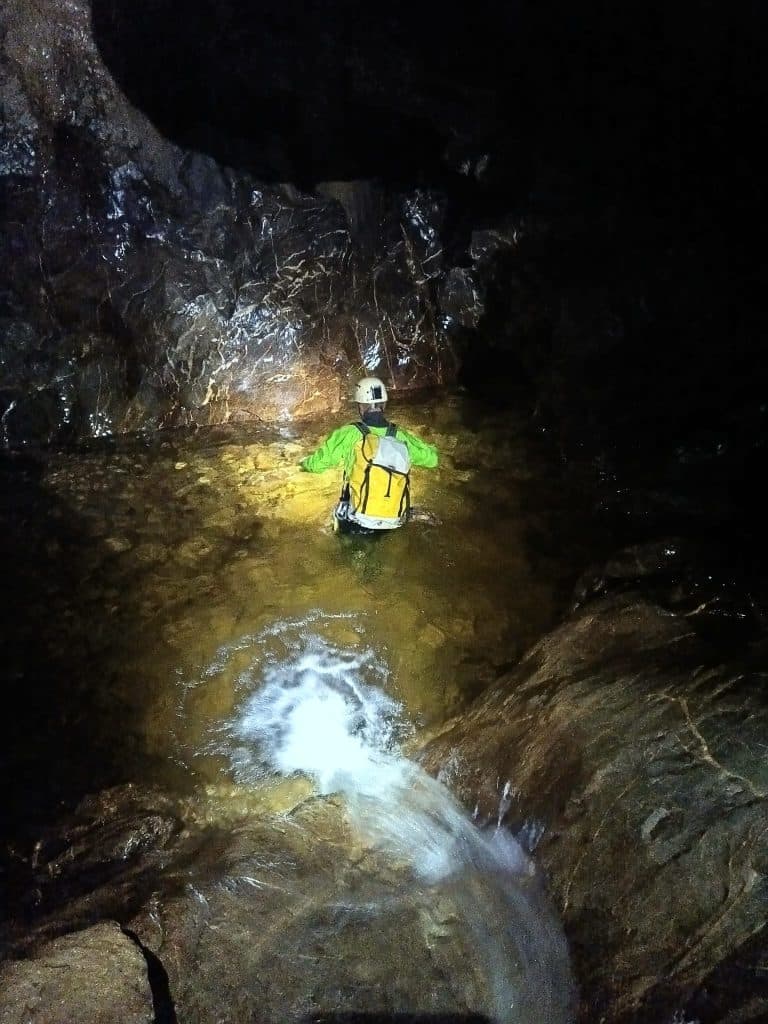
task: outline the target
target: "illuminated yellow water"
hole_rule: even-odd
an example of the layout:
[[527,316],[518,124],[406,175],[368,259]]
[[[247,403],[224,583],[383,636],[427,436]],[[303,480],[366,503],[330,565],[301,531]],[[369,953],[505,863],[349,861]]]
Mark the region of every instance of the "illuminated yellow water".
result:
[[575,498],[563,484],[557,459],[525,422],[471,408],[461,397],[392,409],[393,419],[438,445],[440,468],[413,472],[413,502],[424,514],[403,529],[379,539],[337,537],[328,526],[340,483],[337,471],[317,476],[300,472],[297,464],[338,422],[338,417],[277,433],[246,428],[107,451],[63,454],[46,459],[39,484],[60,521],[76,534],[77,585],[68,589],[48,581],[46,642],[61,652],[62,674],[73,673],[52,697],[67,715],[91,716],[93,784],[99,781],[102,757],[129,779],[168,782],[190,776],[196,785],[223,784],[220,764],[199,755],[210,730],[233,711],[237,674],[254,656],[247,645],[200,686],[201,676],[222,649],[290,622],[297,637],[310,628],[337,647],[372,650],[388,671],[386,685],[418,728],[437,724],[458,711],[552,624],[583,561],[584,532]]

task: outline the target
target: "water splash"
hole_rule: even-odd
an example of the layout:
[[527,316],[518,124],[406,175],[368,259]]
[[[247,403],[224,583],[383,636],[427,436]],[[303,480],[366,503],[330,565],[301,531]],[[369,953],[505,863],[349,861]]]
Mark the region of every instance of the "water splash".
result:
[[[572,986],[566,945],[559,925],[543,895],[531,859],[511,834],[502,827],[478,830],[443,784],[404,756],[400,745],[411,728],[402,706],[383,690],[388,670],[370,649],[340,650],[321,636],[302,630],[282,647],[282,656],[265,656],[264,635],[254,644],[253,661],[237,678],[241,699],[234,714],[222,726],[214,743],[215,752],[226,759],[236,780],[247,785],[270,775],[311,777],[318,794],[342,794],[349,823],[362,842],[391,857],[412,874],[415,886],[449,893],[484,971],[496,1021],[564,1024],[572,1019]],[[218,672],[226,658],[219,657],[212,670]]]
[[401,707],[379,689],[361,681],[362,670],[373,662],[370,653],[362,655],[334,650],[318,637],[309,637],[304,648],[287,661],[265,666],[262,685],[246,700],[237,717],[228,727],[230,734],[242,743],[235,772],[245,777],[257,762],[285,775],[301,772],[313,777],[320,794],[359,789],[375,793],[386,787],[388,752],[394,749],[404,730]]

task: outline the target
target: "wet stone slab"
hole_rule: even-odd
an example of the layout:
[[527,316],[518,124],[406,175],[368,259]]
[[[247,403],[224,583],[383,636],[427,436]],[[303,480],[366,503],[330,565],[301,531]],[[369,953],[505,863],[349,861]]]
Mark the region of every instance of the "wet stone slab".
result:
[[[531,836],[574,950],[576,970],[590,998],[582,1007],[582,1020],[658,1021],[659,1015],[689,1006],[690,1019],[762,1020],[768,1005],[761,964],[765,954],[768,841],[765,816],[768,787],[764,743],[768,723],[763,644],[743,648],[724,663],[700,637],[686,613],[674,614],[631,591],[588,602],[530,651],[515,670],[497,683],[468,711],[422,745],[421,761],[449,784],[482,819],[503,820],[523,840]],[[725,1006],[734,1011],[733,1018],[716,1016]]]

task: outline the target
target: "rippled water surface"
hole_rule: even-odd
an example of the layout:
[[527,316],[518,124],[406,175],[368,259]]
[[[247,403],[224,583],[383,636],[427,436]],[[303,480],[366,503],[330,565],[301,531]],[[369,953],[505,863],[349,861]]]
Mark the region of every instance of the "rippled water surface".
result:
[[10,803],[29,806],[53,796],[125,778],[188,787],[219,778],[223,766],[208,743],[211,726],[229,717],[237,700],[238,677],[253,661],[253,643],[265,665],[307,633],[369,660],[382,692],[401,703],[414,730],[435,725],[455,713],[552,623],[583,560],[583,530],[575,497],[563,485],[557,461],[528,425],[478,410],[458,398],[437,404],[394,408],[392,417],[436,444],[442,457],[438,471],[414,470],[413,499],[421,514],[407,528],[380,538],[338,538],[328,524],[340,481],[335,470],[319,476],[299,472],[297,461],[320,441],[339,419],[273,432],[243,428],[77,452],[8,454],[3,462],[3,548],[10,571],[2,597],[7,628],[3,672],[22,706],[6,726],[4,756],[11,769]]

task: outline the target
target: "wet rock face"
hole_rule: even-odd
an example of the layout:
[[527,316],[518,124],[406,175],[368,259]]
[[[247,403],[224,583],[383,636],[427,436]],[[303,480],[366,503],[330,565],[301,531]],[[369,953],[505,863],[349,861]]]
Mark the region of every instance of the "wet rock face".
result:
[[[567,969],[561,961],[561,938],[537,879],[524,866],[511,884],[520,888],[509,924],[494,876],[466,863],[443,879],[424,880],[410,865],[361,840],[346,818],[342,799],[309,796],[307,783],[293,783],[278,813],[269,813],[255,794],[210,786],[207,798],[173,802],[159,793],[128,786],[106,791],[84,802],[70,818],[38,842],[23,868],[39,891],[39,907],[24,929],[11,920],[0,927],[4,952],[11,955],[0,973],[0,1021],[16,1024],[18,1008],[34,989],[32,1024],[87,1020],[130,1023],[153,1020],[239,1024],[245,1021],[304,1024],[318,1019],[507,1021],[509,1000],[515,998],[515,1024],[564,1024],[571,1019]],[[94,858],[112,869],[98,878],[82,859],[82,837],[94,844]],[[185,826],[175,831],[155,827],[157,822],[173,820],[173,807]],[[92,1013],[80,1012],[81,1001],[97,987]],[[507,945],[494,946],[498,929],[508,929]],[[74,981],[89,974],[79,997]],[[530,945],[538,951],[533,963],[526,960]],[[501,955],[494,964],[489,949]]]
[[94,1024],[151,1024],[156,1019],[147,972],[147,965],[138,946],[113,922],[103,922],[80,932],[69,934],[44,944],[28,959],[5,964],[0,970],[0,1021],[4,1024],[69,1024],[74,1021],[88,1021]]
[[[533,648],[513,673],[500,680],[470,711],[425,746],[422,760],[485,818],[503,822],[536,847],[564,919],[584,994],[582,1020],[653,1022],[670,1019],[733,1020],[764,1020],[768,999],[760,967],[766,948],[766,868],[768,848],[764,811],[768,787],[762,738],[768,722],[760,642],[723,664],[697,634],[697,619],[688,612],[665,609],[631,591],[587,600],[562,625]],[[625,553],[608,570],[616,578],[658,573],[674,545]]]
[[[749,193],[722,185],[733,169],[730,150],[703,112],[722,102],[722,36],[715,17],[672,15],[659,34],[643,13],[602,12],[575,38],[567,5],[558,13],[490,3],[467,24],[443,5],[391,3],[362,21],[344,0],[316,12],[299,3],[269,13],[211,1],[179,24],[174,4],[161,0],[139,20],[126,0],[9,0],[4,18],[0,187],[4,209],[0,250],[4,271],[0,301],[0,437],[7,441],[70,439],[160,427],[259,419],[277,423],[338,405],[354,375],[372,370],[400,389],[461,382],[506,401],[523,398],[570,456],[613,448],[620,433],[630,453],[639,434],[656,442],[727,405],[743,406],[742,384],[757,363],[749,298],[762,288],[753,263],[737,267],[728,254],[728,229]],[[657,93],[693,118],[685,142],[657,112]],[[737,320],[725,293],[730,274],[742,288]],[[602,82],[583,74],[580,63],[603,68]]]
[[444,276],[439,230],[445,213],[439,196],[424,190],[389,192],[364,182],[331,183],[308,195],[289,185],[266,185],[165,140],[123,94],[102,61],[91,31],[89,2],[27,4],[13,0],[6,8],[0,174],[4,219],[0,256],[4,269],[0,307],[0,418],[4,441],[68,439],[168,426],[257,419],[278,423],[339,406],[352,378],[363,371],[381,373],[394,389],[429,386],[453,379],[456,359],[437,304],[437,286]]

